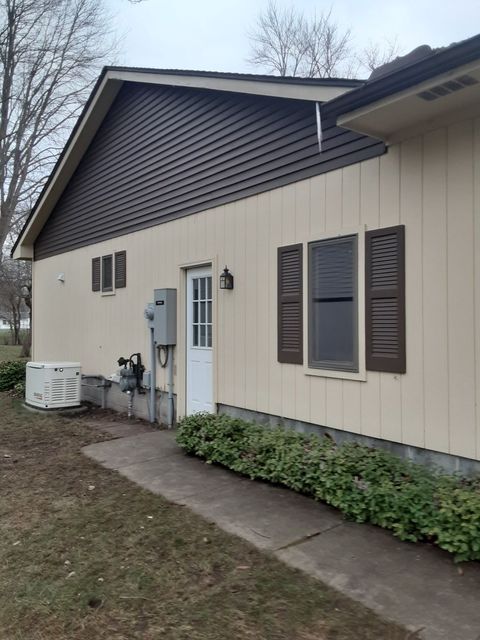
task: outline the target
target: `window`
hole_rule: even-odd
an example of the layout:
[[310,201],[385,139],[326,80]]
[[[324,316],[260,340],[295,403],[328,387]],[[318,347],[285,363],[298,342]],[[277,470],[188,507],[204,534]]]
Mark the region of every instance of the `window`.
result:
[[212,276],[206,276],[204,277],[193,278],[192,282],[193,288],[193,346],[196,347],[203,347],[212,348]]
[[358,341],[357,334],[358,312],[357,287],[357,235],[352,235],[309,243],[309,366],[322,369],[358,372]]
[[[305,353],[308,361],[304,371],[308,374],[341,378],[364,379],[365,371],[406,373],[405,242],[405,226],[397,226],[366,231],[364,235],[353,234],[309,242],[307,255],[308,287],[303,285],[303,243],[278,248],[277,286],[278,346],[277,359],[280,363],[303,364],[304,339],[302,310],[307,316],[308,330],[305,337],[308,343]],[[363,256],[365,246],[365,264],[359,265],[359,258]]]
[[126,251],[120,251],[113,254],[110,254],[99,257],[92,258],[92,291],[101,291],[104,293],[113,293],[115,290],[126,287],[126,270],[127,266],[126,255]]
[[102,257],[101,279],[102,285],[102,292],[113,292],[113,258],[111,254]]

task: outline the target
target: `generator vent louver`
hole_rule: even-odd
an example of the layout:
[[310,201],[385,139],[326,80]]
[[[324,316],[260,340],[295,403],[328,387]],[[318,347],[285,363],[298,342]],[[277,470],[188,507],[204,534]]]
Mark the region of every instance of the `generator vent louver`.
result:
[[78,400],[78,378],[66,378],[54,380],[44,384],[44,401],[57,404],[70,403]]
[[479,83],[479,81],[471,75],[465,74],[441,84],[433,86],[429,89],[421,92],[417,94],[418,97],[426,101],[432,101],[468,87]]

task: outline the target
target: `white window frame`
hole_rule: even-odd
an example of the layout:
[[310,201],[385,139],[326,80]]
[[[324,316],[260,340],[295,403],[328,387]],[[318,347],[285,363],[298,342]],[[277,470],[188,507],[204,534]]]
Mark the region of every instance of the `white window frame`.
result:
[[[365,344],[365,225],[357,227],[338,229],[317,234],[305,240],[303,254],[303,327],[304,333],[303,350],[304,359],[303,370],[305,375],[348,380],[366,381]],[[358,356],[358,372],[309,367],[310,322],[309,311],[309,244],[318,241],[343,237],[357,235],[357,334]]]

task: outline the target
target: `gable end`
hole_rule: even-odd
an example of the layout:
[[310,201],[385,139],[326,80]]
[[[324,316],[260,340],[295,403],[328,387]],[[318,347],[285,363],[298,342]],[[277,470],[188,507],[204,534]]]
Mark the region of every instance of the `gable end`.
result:
[[381,154],[386,150],[382,142],[335,126],[333,120],[323,122],[324,136],[322,154],[318,150],[314,103],[176,87],[156,86],[137,83],[125,83],[59,200],[35,242],[35,260],[44,258],[152,226],[293,182]]

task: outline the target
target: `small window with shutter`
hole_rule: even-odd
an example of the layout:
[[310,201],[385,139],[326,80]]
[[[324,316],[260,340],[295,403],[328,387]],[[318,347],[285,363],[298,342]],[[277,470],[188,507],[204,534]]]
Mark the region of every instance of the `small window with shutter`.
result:
[[303,265],[303,250],[302,243],[278,248],[278,361],[283,363],[298,364],[303,364],[303,279],[302,275]]
[[366,303],[366,368],[370,370],[397,373],[406,373],[405,317],[405,234],[404,225],[366,232],[365,245],[366,264],[365,279]]
[[92,291],[100,291],[106,294],[112,294],[118,289],[126,287],[126,251],[124,250],[92,259]]
[[358,347],[357,252],[357,235],[350,235],[309,243],[309,367],[337,371],[358,372]]

